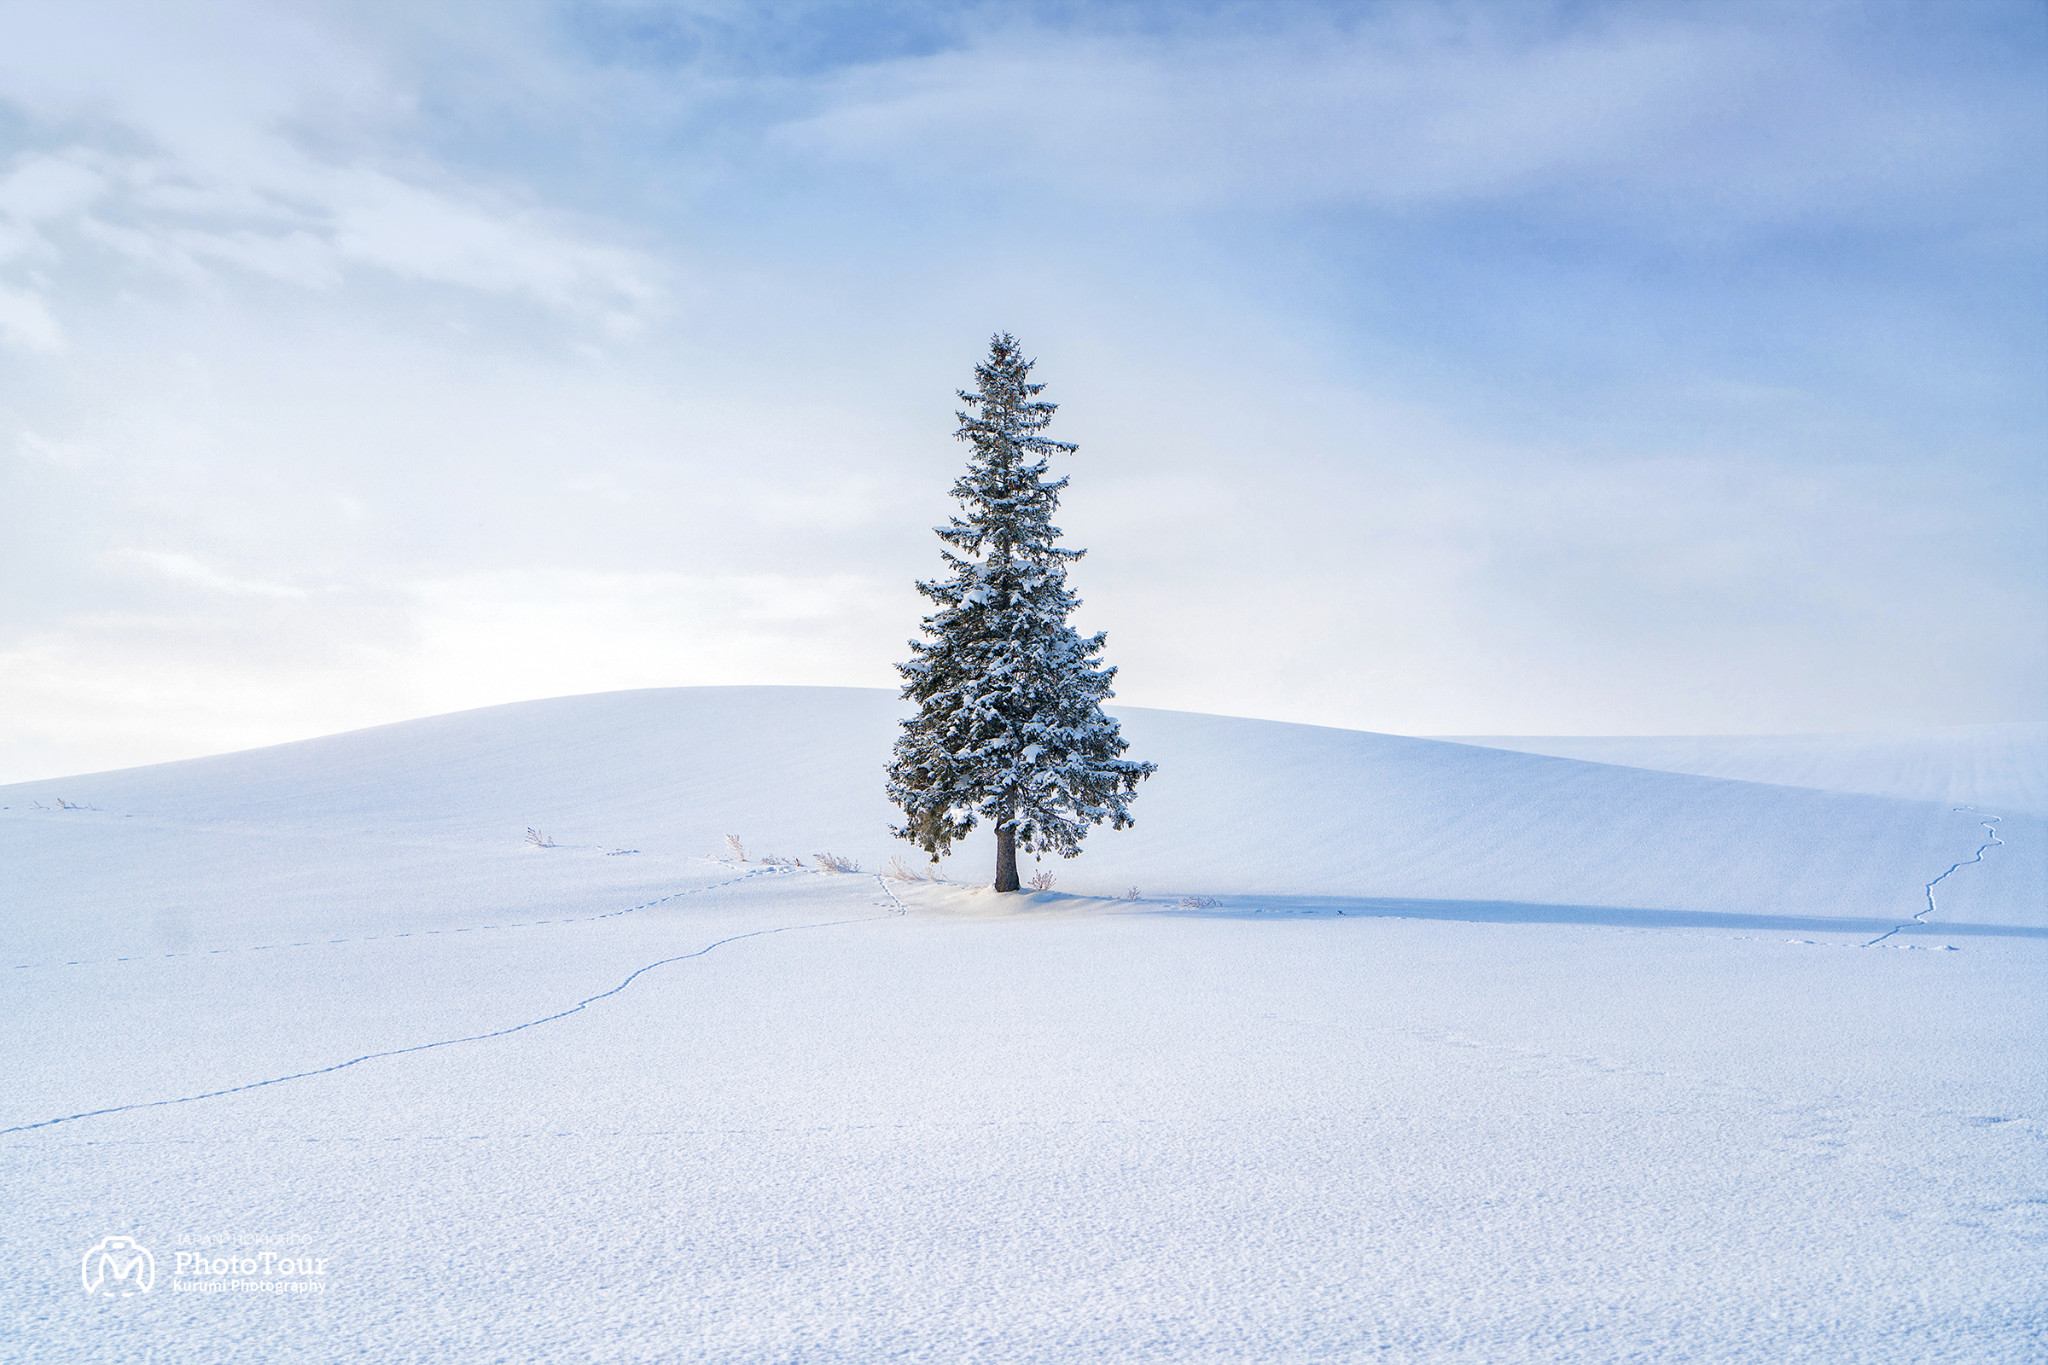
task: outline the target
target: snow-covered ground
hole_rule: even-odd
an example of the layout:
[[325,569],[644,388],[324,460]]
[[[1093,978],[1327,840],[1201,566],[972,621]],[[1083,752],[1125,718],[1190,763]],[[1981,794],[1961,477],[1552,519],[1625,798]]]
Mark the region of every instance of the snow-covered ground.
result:
[[[1901,740],[1771,742],[1611,742],[1600,762],[1454,743],[1135,709],[1121,711],[1134,755],[1160,763],[1128,833],[1098,832],[1048,895],[990,896],[984,843],[950,860],[947,885],[872,876],[895,854],[879,784],[897,704],[881,691],[742,688],[621,693],[500,707],[213,759],[0,788],[6,1011],[0,1356],[39,1361],[2030,1360],[2048,1356],[2047,875],[2041,726]],[[80,1259],[107,1235],[134,1236],[156,1259],[151,1293],[88,1296]],[[254,1260],[269,1252],[322,1273],[180,1275],[177,1256]],[[866,874],[814,871],[818,851],[858,859]],[[189,1288],[267,1279],[319,1292]]]
[[1525,752],[1705,776],[1925,800],[1975,803],[2010,811],[2048,815],[2048,768],[2040,757],[2048,747],[2048,723],[1948,727],[1896,733],[1774,736],[1463,738],[1463,742]]

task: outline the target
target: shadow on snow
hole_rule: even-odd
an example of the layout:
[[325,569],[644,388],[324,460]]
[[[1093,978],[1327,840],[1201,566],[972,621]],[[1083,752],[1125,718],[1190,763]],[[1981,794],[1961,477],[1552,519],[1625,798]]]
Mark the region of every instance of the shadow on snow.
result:
[[1636,928],[1695,928],[1854,934],[1892,932],[1940,937],[1979,936],[2048,939],[2048,928],[1949,922],[1922,923],[1889,919],[1812,917],[1495,901],[1266,895],[1220,896],[1221,905],[1204,908],[1164,906],[1146,911],[1154,914],[1238,918],[1321,915],[1498,923],[1570,924]]

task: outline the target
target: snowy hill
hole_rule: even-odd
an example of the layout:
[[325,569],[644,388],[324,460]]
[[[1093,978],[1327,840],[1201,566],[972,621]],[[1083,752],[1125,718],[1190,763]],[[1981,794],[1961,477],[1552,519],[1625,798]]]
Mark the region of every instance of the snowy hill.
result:
[[[887,692],[705,687],[526,702],[200,760],[0,788],[0,981],[10,1026],[0,1047],[0,1197],[16,1214],[1,1231],[0,1341],[21,1360],[1192,1361],[2039,1358],[2048,936],[2041,816],[1953,799],[2019,787],[2033,739],[1971,737],[1986,784],[1937,801],[1757,783],[1455,743],[1137,709],[1120,711],[1134,754],[1160,764],[1131,832],[1097,832],[1051,894],[993,897],[985,841],[951,860],[952,886],[766,865],[761,855],[844,854],[874,871],[897,852],[879,782],[898,709]],[[155,1249],[158,1288],[124,1300],[82,1293],[79,1257],[115,1234]],[[283,1289],[216,1262],[284,1248],[322,1258]],[[1806,743],[1806,776],[1872,761]]]
[[1523,752],[1711,777],[1978,806],[2009,813],[2048,815],[2048,723],[2016,723],[1939,728],[1886,734],[1653,737],[1457,737],[1459,742]]
[[[722,852],[729,832],[757,854],[840,853],[873,870],[916,851],[892,838],[879,776],[901,712],[891,693],[855,689],[701,688],[616,693],[501,706],[213,758],[0,788],[0,807],[65,801],[99,810],[51,814],[14,858],[82,924],[100,925],[108,888],[148,864],[159,897],[208,886],[211,904],[234,905],[309,858],[336,859],[388,880],[380,903],[437,897],[466,906],[553,888],[520,842],[528,826],[586,854],[627,848],[665,859]],[[1924,909],[1926,880],[1982,843],[1981,815],[1942,804],[1731,782],[1450,743],[1278,723],[1127,708],[1119,712],[1134,754],[1161,765],[1143,793],[1137,829],[1092,836],[1081,859],[1048,864],[1063,892],[1171,896],[1466,903],[1464,917],[1544,915],[1536,906],[1901,921]],[[2048,926],[2040,818],[2004,811],[2009,850],[1968,882],[1947,888],[1947,922]],[[992,855],[985,837],[964,845],[945,869],[955,881],[986,882]],[[298,891],[357,917],[360,885]],[[80,857],[74,836],[95,849],[117,838],[118,858]]]

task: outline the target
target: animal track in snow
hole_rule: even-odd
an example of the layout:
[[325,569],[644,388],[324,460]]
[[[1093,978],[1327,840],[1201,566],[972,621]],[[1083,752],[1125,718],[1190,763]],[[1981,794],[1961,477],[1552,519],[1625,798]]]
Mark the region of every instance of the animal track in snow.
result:
[[871,921],[872,917],[782,926],[729,936],[692,952],[674,955],[640,967],[611,989],[586,998],[561,1011],[501,1029],[370,1053],[323,1067],[192,1095],[102,1108],[0,1129],[0,1135],[25,1132],[92,1117],[200,1101],[339,1071],[367,1061],[400,1056],[462,1043],[480,1041],[506,1036],[566,1017],[621,992],[644,974],[665,965],[702,956],[726,944],[746,939],[805,929],[833,927]]
[[[1981,863],[1987,850],[2005,844],[1995,828],[2003,817],[1994,815],[1979,821],[1989,839],[1979,846],[1971,859],[1959,860],[1925,886],[1926,908],[1916,913],[1909,921],[1903,922],[1862,946],[1868,947],[1877,945],[1915,924],[1925,925],[1927,916],[1937,911],[1935,887],[1962,867]],[[1955,807],[1957,811],[1968,811],[1971,807]]]

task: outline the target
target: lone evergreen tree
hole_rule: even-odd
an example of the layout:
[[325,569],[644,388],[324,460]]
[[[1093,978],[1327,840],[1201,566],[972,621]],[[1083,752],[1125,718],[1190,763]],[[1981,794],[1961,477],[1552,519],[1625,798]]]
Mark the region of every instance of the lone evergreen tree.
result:
[[1047,480],[1048,457],[1077,447],[1043,437],[1057,405],[1035,400],[1045,386],[1028,382],[1033,362],[1023,358],[1014,336],[996,335],[972,393],[962,391],[957,437],[974,448],[968,467],[951,491],[964,510],[938,530],[947,576],[917,588],[939,608],[922,623],[930,642],[912,641],[912,660],[900,665],[904,698],[919,704],[895,745],[887,792],[906,816],[896,835],[914,841],[935,860],[984,819],[993,826],[997,842],[995,891],[1017,890],[1017,849],[1073,857],[1091,824],[1130,825],[1129,801],[1156,765],[1126,760],[1118,724],[1101,710],[1116,672],[1098,661],[1106,635],[1081,639],[1066,619],[1079,602],[1066,585],[1066,565],[1086,552],[1058,547],[1060,532],[1050,521],[1067,479]]

